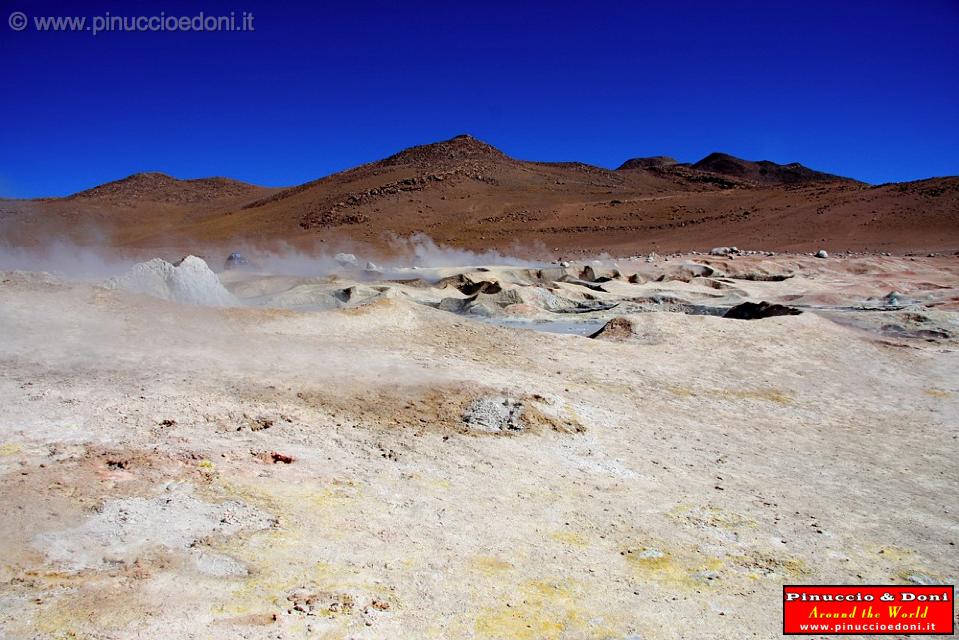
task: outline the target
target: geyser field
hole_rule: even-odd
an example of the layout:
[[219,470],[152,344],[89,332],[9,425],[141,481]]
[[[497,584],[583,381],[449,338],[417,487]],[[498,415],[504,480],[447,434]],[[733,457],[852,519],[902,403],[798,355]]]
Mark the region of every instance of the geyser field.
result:
[[779,635],[783,583],[953,584],[959,574],[959,451],[959,263],[956,258],[730,253],[555,263],[513,262],[463,254],[459,264],[373,264],[346,254],[310,265],[257,258],[224,270],[224,256],[147,262],[82,279],[35,270],[0,272],[0,496],[6,516],[0,520],[0,636],[8,638],[414,638],[654,640],[672,638],[771,638]]

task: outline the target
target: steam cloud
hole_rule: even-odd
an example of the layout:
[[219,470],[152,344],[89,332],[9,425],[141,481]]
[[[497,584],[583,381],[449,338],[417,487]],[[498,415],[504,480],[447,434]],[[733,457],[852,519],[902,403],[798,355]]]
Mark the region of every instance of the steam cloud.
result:
[[[22,247],[0,242],[0,271],[20,270],[51,273],[68,280],[101,281],[127,273],[135,264],[161,255],[171,261],[190,254],[203,257],[214,271],[222,270],[226,256],[232,251],[238,251],[248,259],[252,270],[265,273],[306,277],[323,277],[362,269],[372,261],[384,278],[409,277],[409,269],[504,265],[538,267],[544,264],[491,250],[479,252],[442,245],[422,233],[407,237],[390,238],[390,256],[345,245],[338,245],[335,250],[327,248],[317,251],[306,251],[281,242],[268,249],[238,241],[228,251],[221,248],[192,247],[180,255],[173,254],[168,250],[132,250],[121,252],[94,246],[77,244],[67,240],[55,240],[42,246]],[[355,253],[358,262],[355,268],[347,267],[335,258],[341,252]],[[545,252],[542,246],[530,251],[521,251],[518,247],[516,252],[541,254]]]

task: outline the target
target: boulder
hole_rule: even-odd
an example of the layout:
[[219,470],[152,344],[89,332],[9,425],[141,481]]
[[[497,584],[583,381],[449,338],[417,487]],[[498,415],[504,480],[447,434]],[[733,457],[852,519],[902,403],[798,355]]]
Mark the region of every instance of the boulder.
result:
[[601,329],[590,335],[588,337],[592,339],[599,339],[615,341],[622,341],[631,337],[634,333],[634,326],[631,320],[625,317],[615,317],[605,324]]

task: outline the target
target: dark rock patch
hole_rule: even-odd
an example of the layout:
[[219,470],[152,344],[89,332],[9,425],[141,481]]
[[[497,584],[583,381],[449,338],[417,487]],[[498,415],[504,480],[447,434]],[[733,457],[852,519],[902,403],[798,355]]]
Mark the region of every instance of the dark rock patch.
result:
[[742,303],[729,309],[722,317],[727,318],[745,320],[754,320],[777,316],[798,315],[802,313],[799,309],[777,304],[772,304],[762,301],[758,303],[748,302]]
[[501,293],[502,289],[501,285],[497,282],[493,281],[483,281],[477,282],[467,281],[456,288],[465,295],[472,296],[478,293],[491,294]]

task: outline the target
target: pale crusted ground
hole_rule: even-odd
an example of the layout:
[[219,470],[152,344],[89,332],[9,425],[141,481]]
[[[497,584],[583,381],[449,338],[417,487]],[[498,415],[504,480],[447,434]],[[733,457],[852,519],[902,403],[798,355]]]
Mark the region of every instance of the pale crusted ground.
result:
[[[957,437],[959,433],[959,365],[954,338],[927,340],[888,330],[883,310],[849,319],[836,310],[748,322],[679,313],[632,313],[636,336],[617,342],[496,327],[415,303],[460,294],[401,286],[389,295],[334,311],[201,308],[25,274],[0,276],[0,495],[6,516],[0,520],[0,636],[12,638],[550,638],[564,639],[771,638],[780,635],[782,583],[955,582],[959,569]],[[914,299],[935,293],[933,320],[900,320],[956,331],[956,260],[823,261],[782,259],[774,262],[721,261],[728,275],[744,264],[799,273],[782,283],[732,279],[738,297],[842,307],[897,290]],[[460,418],[471,402],[489,394],[525,404],[526,429],[503,434],[472,432]],[[618,279],[588,294],[601,300],[667,291],[698,304],[731,291],[699,279],[631,285]],[[233,290],[270,288],[237,278]],[[486,275],[505,281],[512,276],[501,268]],[[540,309],[512,309],[539,318]]]

